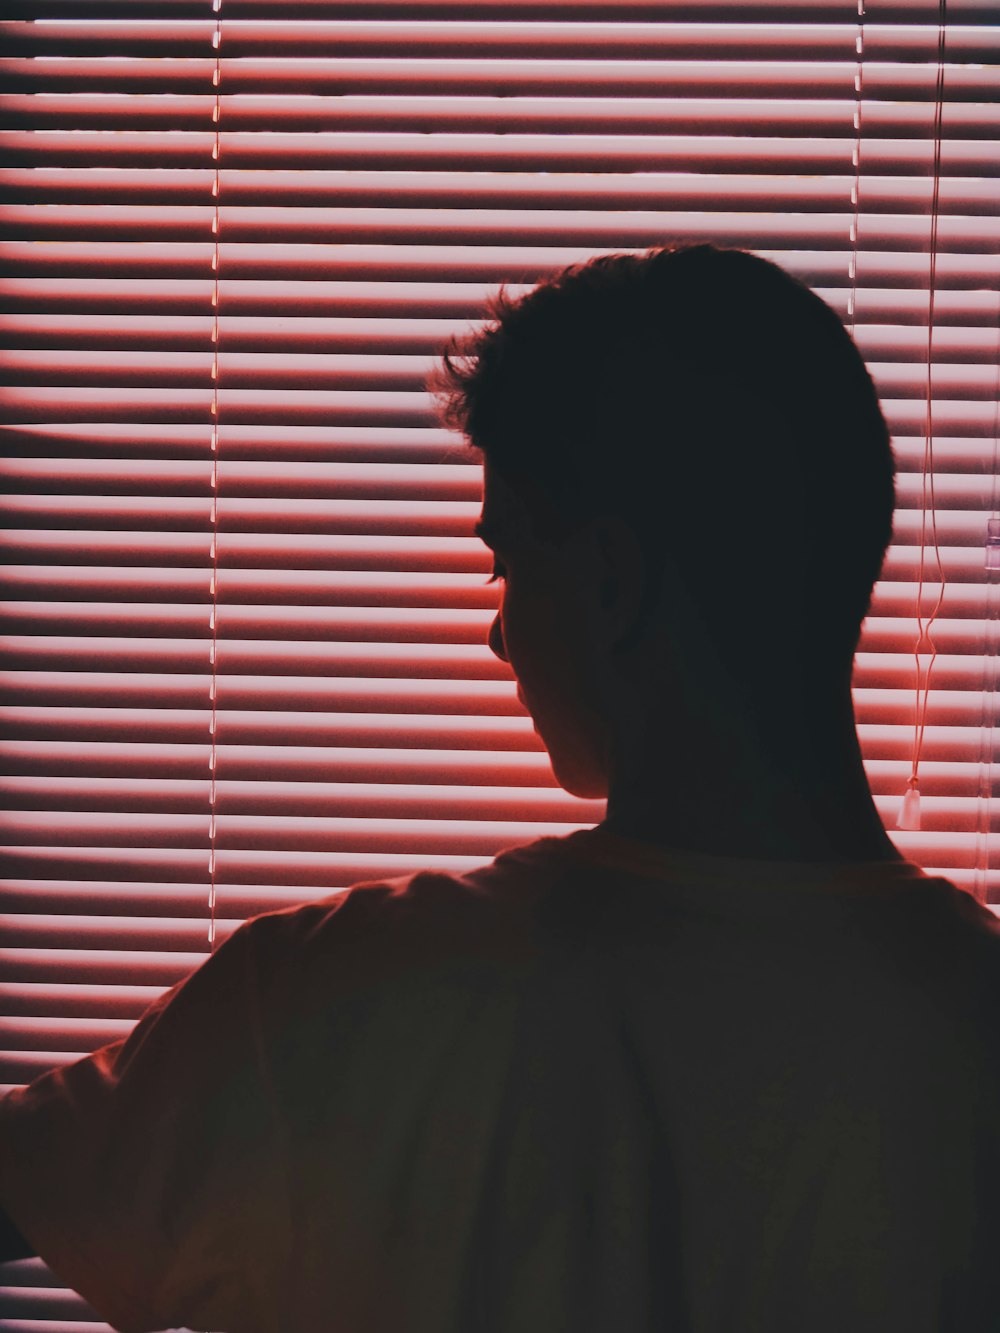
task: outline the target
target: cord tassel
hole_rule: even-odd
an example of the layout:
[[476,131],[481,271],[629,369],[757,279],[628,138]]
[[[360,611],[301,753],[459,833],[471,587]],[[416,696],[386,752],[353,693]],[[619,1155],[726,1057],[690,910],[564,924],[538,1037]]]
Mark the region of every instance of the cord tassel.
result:
[[913,783],[905,794],[896,822],[896,827],[903,830],[914,831],[919,831],[921,827],[920,802],[919,788]]

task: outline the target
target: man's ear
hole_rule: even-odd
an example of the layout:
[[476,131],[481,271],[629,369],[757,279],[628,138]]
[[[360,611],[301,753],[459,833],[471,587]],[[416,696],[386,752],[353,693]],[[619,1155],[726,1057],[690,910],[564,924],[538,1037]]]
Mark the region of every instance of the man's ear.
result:
[[622,516],[607,513],[594,520],[593,534],[598,572],[597,584],[598,614],[602,621],[607,643],[613,646],[632,632],[640,615],[644,593],[649,575],[641,545],[634,529]]

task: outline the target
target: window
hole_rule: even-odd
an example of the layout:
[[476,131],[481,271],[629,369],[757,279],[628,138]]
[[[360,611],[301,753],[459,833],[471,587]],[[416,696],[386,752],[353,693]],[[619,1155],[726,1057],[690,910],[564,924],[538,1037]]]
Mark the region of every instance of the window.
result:
[[[480,476],[436,423],[422,381],[445,336],[473,320],[501,278],[517,288],[576,258],[682,239],[713,239],[759,250],[814,286],[850,323],[880,387],[899,461],[897,528],[856,661],[855,700],[866,767],[883,821],[905,855],[988,900],[1000,898],[993,811],[1000,508],[997,453],[1000,236],[998,29],[984,0],[850,0],[629,0],[345,0],[341,3],[210,0],[11,0],[0,28],[2,416],[6,575],[2,718],[5,1086],[123,1035],[150,1001],[246,916],[418,866],[468,867],[519,841],[600,821],[604,808],[558,790],[508,674],[484,646],[497,591],[483,585],[490,559],[473,535]],[[9,1269],[6,1318],[86,1322],[87,1309],[31,1261]],[[922,723],[920,829],[895,828]],[[918,659],[917,593],[925,627],[940,592],[932,662]]]

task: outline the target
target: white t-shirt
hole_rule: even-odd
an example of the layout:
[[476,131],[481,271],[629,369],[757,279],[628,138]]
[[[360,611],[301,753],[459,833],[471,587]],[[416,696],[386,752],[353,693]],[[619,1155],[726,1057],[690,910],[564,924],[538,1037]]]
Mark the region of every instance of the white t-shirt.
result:
[[181,1326],[238,1333],[899,1333],[969,1333],[1000,1329],[1000,1075],[1000,923],[966,894],[906,861],[847,867],[746,862],[676,853],[592,829],[515,848],[464,876],[425,871],[252,920],[145,1014],[128,1039],[42,1078],[0,1103],[0,1201],[50,1267],[125,1333]]

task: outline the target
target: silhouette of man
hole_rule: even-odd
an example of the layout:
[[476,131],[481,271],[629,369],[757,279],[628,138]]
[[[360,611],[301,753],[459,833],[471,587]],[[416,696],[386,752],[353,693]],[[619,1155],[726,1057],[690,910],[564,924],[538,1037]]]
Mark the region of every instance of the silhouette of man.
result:
[[891,534],[895,464],[869,373],[833,311],[774,265],[742,252],[699,246],[604,258],[564,272],[519,300],[498,299],[483,330],[445,355],[435,383],[445,417],[484,458],[482,533],[503,591],[489,646],[510,665],[561,786],[608,802],[601,825],[507,850],[482,869],[366,883],[332,899],[256,918],[147,1012],[130,1037],[0,1102],[0,1198],[9,1214],[9,1253],[38,1251],[116,1327],[388,1333],[765,1333],[957,1333],[1000,1328],[1000,1294],[992,1274],[1000,1235],[1000,928],[986,908],[898,854],[873,804],[858,749],[850,691],[852,658]]

